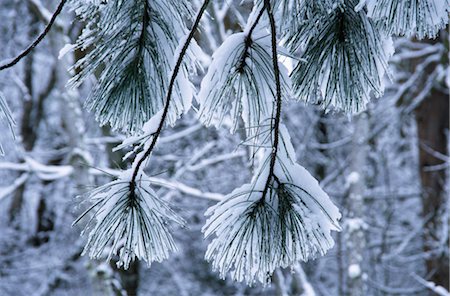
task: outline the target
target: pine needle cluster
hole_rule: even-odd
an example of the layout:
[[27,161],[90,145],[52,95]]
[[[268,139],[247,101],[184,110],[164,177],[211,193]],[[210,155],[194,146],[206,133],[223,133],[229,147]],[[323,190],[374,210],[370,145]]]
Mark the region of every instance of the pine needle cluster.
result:
[[386,0],[367,0],[368,16],[375,20],[380,27],[389,34],[404,36],[415,36],[419,39],[427,38],[435,38],[439,31],[445,27],[449,20],[450,4],[450,0],[427,0],[429,1],[413,0],[394,1]]
[[[199,119],[207,126],[213,125],[219,127],[226,116],[230,116],[232,123],[231,131],[235,132],[239,125],[243,121],[248,137],[256,136],[263,120],[270,117],[273,107],[273,103],[275,96],[275,85],[273,68],[271,62],[270,34],[258,25],[254,31],[250,29],[229,36],[213,56],[213,60],[202,82],[198,98],[200,104]],[[282,85],[284,94],[289,92],[289,80],[286,69],[280,65],[283,70]]]
[[312,15],[320,15],[320,26],[316,29],[309,29],[313,26],[317,26],[315,20],[305,24],[305,29],[298,34],[288,37],[290,45],[305,48],[302,57],[307,61],[298,63],[291,76],[295,95],[297,99],[316,104],[327,110],[341,110],[347,113],[356,113],[363,111],[372,96],[378,97],[382,95],[384,88],[383,77],[388,67],[388,59],[393,52],[391,42],[363,11],[355,12],[356,0],[348,0],[330,12],[325,9],[315,7],[317,11]]
[[330,234],[331,230],[339,230],[338,221],[340,214],[327,195],[320,187],[315,179],[302,167],[294,162],[289,155],[293,150],[286,128],[282,127],[282,138],[280,142],[274,172],[270,174],[269,165],[272,154],[270,150],[266,149],[260,166],[251,183],[242,186],[226,196],[224,200],[209,209],[206,213],[209,217],[203,229],[206,237],[215,237],[209,246],[206,255],[206,260],[211,261],[214,269],[219,271],[224,279],[229,271],[233,280],[244,281],[250,285],[258,281],[265,285],[270,283],[272,275],[276,268],[294,266],[299,260],[306,261],[319,255],[323,255],[335,244]]
[[[165,1],[135,0],[137,1],[109,1],[95,2],[73,1],[75,5],[74,10],[87,24],[77,43],[77,49],[84,50],[87,54],[75,64],[72,69],[76,74],[68,84],[72,86],[78,86],[84,81],[93,75],[97,76],[98,81],[86,101],[86,107],[94,112],[97,119],[101,125],[110,124],[114,129],[130,133],[139,132],[144,123],[163,108],[165,95],[168,87],[168,78],[172,70],[174,62],[174,56],[180,40],[187,32],[184,22],[191,14],[190,6],[184,1],[169,0]],[[186,76],[181,74],[175,90],[175,98],[168,121],[172,125],[180,114],[190,108],[192,97],[192,87]],[[183,69],[187,74],[188,68]]]
[[132,181],[132,171],[128,170],[122,173],[116,180],[101,186],[88,193],[86,200],[91,201],[91,206],[73,223],[76,224],[87,215],[91,215],[82,234],[89,232],[88,240],[82,254],[88,254],[93,259],[101,259],[106,256],[109,261],[115,254],[119,258],[117,265],[126,269],[135,258],[146,261],[149,266],[154,261],[160,262],[168,257],[171,252],[178,251],[168,226],[168,222],[172,221],[181,225],[185,223],[168,205],[165,201],[159,198],[151,186],[151,182],[145,174],[141,173],[136,182]]

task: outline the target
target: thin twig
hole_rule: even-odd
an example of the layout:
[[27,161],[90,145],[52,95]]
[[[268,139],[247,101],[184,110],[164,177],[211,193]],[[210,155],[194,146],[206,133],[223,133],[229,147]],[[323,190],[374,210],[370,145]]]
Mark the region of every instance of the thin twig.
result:
[[45,37],[48,33],[52,27],[56,20],[56,19],[61,12],[67,0],[61,0],[56,10],[52,16],[49,23],[47,25],[42,33],[37,37],[35,41],[31,44],[23,51],[18,55],[10,62],[3,65],[0,65],[0,71],[11,67],[18,63],[18,62],[30,53]]
[[245,60],[248,56],[248,52],[252,44],[253,43],[251,38],[252,34],[260,20],[264,12],[266,7],[266,3],[265,2],[262,8],[258,14],[256,18],[244,40],[244,48],[242,56],[238,66],[237,69],[238,72],[242,72],[246,64]]
[[276,102],[275,119],[273,130],[274,136],[268,177],[263,191],[262,196],[265,197],[270,186],[271,179],[274,175],[274,171],[278,149],[279,137],[279,128],[281,117],[281,108],[282,102],[281,93],[280,72],[279,68],[277,54],[276,27],[271,5],[269,0],[264,0],[264,4],[269,18],[271,33],[272,59],[275,78],[276,86]]
[[167,94],[164,108],[162,116],[157,129],[153,136],[152,141],[148,149],[146,150],[144,155],[138,161],[134,169],[132,177],[130,183],[130,191],[133,193],[135,189],[136,181],[137,176],[140,168],[145,160],[149,157],[156,144],[157,140],[161,133],[165,120],[167,116],[171,100],[172,93],[177,75],[181,67],[183,59],[187,51],[190,42],[193,38],[202,16],[206,9],[208,5],[210,0],[205,0],[196,17],[195,21],[183,46],[177,59],[170,81]]

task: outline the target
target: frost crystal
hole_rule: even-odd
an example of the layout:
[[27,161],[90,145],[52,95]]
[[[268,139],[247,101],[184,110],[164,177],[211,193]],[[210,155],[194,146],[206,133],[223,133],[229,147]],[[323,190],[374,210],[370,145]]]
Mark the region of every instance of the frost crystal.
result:
[[118,179],[89,192],[88,198],[93,204],[73,223],[75,224],[88,214],[93,214],[83,232],[89,231],[88,241],[82,254],[88,253],[92,259],[99,259],[105,257],[105,252],[109,253],[106,260],[110,260],[113,255],[119,255],[118,266],[122,266],[127,269],[131,261],[137,259],[146,261],[149,265],[154,261],[160,262],[168,257],[169,253],[177,250],[176,246],[168,228],[167,221],[173,221],[183,226],[184,221],[171,210],[167,203],[160,199],[150,187],[150,182],[147,176],[142,173],[136,182],[133,192],[130,186],[131,171],[125,171]]

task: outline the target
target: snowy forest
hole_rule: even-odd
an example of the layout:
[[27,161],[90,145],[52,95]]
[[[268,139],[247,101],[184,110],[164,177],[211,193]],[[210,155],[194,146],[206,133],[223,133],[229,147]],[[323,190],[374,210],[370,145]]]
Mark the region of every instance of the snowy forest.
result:
[[449,296],[450,159],[449,123],[450,67],[449,0],[0,0],[0,296],[37,295],[221,295],[332,296],[430,295]]

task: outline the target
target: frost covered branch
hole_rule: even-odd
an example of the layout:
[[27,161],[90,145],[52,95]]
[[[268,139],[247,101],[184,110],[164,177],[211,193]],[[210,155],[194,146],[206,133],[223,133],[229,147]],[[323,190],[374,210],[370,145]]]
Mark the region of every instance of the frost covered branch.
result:
[[[13,127],[16,124],[12,115],[11,111],[8,106],[2,92],[0,92],[0,119],[4,119],[10,130],[12,135],[14,136],[14,132]],[[4,155],[4,151],[2,146],[0,142],[0,155]]]
[[[184,20],[191,15],[190,4],[183,1],[170,0],[162,1],[138,0],[134,1],[121,1],[93,2],[85,3],[77,1],[74,10],[87,24],[78,40],[75,49],[89,52],[71,68],[78,73],[69,81],[69,85],[74,87],[78,86],[92,75],[101,71],[97,83],[86,101],[86,107],[93,112],[101,125],[110,124],[113,129],[135,134],[139,132],[143,124],[152,118],[165,104],[164,98],[169,88],[167,81],[173,68],[173,60],[177,55],[177,48],[179,41],[186,32]],[[171,111],[168,117],[169,124],[173,124],[179,116],[190,108],[192,96],[192,85],[187,79],[189,67],[194,67],[189,61],[189,54],[181,70],[183,74],[178,77],[173,92],[176,97],[171,105]]]
[[374,19],[383,30],[390,34],[410,36],[417,36],[419,40],[426,37],[431,38],[435,38],[440,29],[444,28],[448,22],[450,9],[450,1],[446,0],[400,0],[396,1],[388,0],[367,0],[361,3],[367,2],[368,16]]
[[111,259],[113,255],[118,255],[120,259],[117,264],[127,269],[131,261],[135,259],[144,260],[150,265],[152,261],[161,261],[168,258],[169,253],[177,250],[167,225],[167,221],[173,221],[184,226],[184,221],[174,213],[167,204],[157,196],[155,192],[149,186],[151,181],[144,174],[140,175],[139,180],[132,192],[128,186],[131,179],[131,171],[126,171],[116,180],[89,192],[88,197],[92,205],[72,223],[75,225],[88,214],[94,214],[84,229],[90,232],[88,241],[82,254],[88,253],[91,258],[96,259],[103,258],[105,249],[109,249],[107,260]]
[[[200,104],[199,119],[207,126],[213,125],[217,127],[221,125],[227,115],[231,115],[232,124],[231,131],[235,133],[241,120],[243,121],[246,135],[256,144],[260,135],[261,125],[270,115],[272,108],[272,99],[276,96],[277,88],[274,78],[274,70],[272,66],[270,36],[261,24],[266,5],[256,6],[249,19],[245,31],[229,36],[221,46],[214,52],[212,62],[201,84],[198,99]],[[287,72],[284,68],[280,73],[280,92],[288,93],[289,86]]]
[[133,191],[136,178],[143,163],[150,155],[154,148],[163,128],[165,121],[167,117],[172,97],[172,93],[174,88],[176,79],[182,65],[183,60],[187,51],[191,41],[193,38],[201,19],[201,18],[209,3],[209,0],[205,0],[198,13],[191,30],[188,35],[178,56],[169,84],[164,108],[160,117],[160,120],[155,131],[153,133],[150,145],[145,151],[143,155],[139,158],[138,158],[134,168],[133,173],[130,184],[130,190]]
[[261,143],[263,147],[269,145],[272,149],[264,149],[262,161],[251,183],[243,185],[225,197],[220,203],[207,210],[206,215],[210,216],[202,230],[206,237],[216,236],[209,245],[205,258],[212,263],[213,269],[218,270],[224,279],[229,271],[233,280],[245,281],[249,286],[258,281],[265,285],[269,283],[276,268],[293,266],[300,260],[306,261],[318,254],[323,255],[334,243],[330,234],[330,230],[339,230],[338,221],[340,214],[327,195],[319,186],[317,181],[302,167],[294,162],[295,154],[286,127],[280,126],[282,94],[277,52],[276,26],[270,2],[266,0],[265,5],[269,20],[271,37],[272,65],[276,89],[273,113],[273,122],[270,126],[270,136],[265,138],[265,142]]
[[280,139],[277,156],[272,175],[270,175],[269,168],[272,157],[272,150],[266,151],[251,183],[242,186],[226,196],[221,202],[209,209],[206,213],[209,217],[203,229],[206,237],[216,236],[208,247],[206,259],[212,262],[213,268],[219,271],[223,278],[230,271],[232,279],[245,282],[251,285],[256,281],[266,284],[270,282],[271,275],[277,267],[288,267],[294,265],[300,260],[306,261],[311,258],[315,258],[318,254],[323,255],[334,243],[330,234],[330,230],[339,230],[338,221],[340,214],[325,192],[320,187],[317,181],[302,167],[291,160],[293,148],[285,126],[280,126]]
[[114,254],[119,256],[118,266],[123,266],[126,270],[132,260],[143,259],[150,265],[153,261],[161,261],[167,258],[170,252],[176,251],[176,247],[167,225],[167,221],[173,221],[184,226],[184,221],[162,200],[156,194],[151,187],[152,182],[141,170],[143,164],[151,154],[166,121],[177,77],[191,41],[210,0],[205,0],[197,15],[187,38],[182,43],[182,47],[179,53],[168,84],[167,93],[163,109],[150,119],[149,124],[145,128],[149,134],[150,139],[145,139],[152,142],[144,144],[144,151],[138,154],[131,169],[124,172],[115,180],[92,191],[87,195],[93,204],[73,223],[75,224],[88,214],[93,214],[85,229],[89,234],[89,238],[83,253],[88,253],[91,258],[103,258],[105,248],[109,248],[107,260],[111,259]]
[[437,295],[442,296],[450,296],[450,292],[445,289],[444,287],[437,285],[434,283],[430,281],[428,281],[415,274],[411,275],[421,284]]
[[290,37],[296,45],[294,49],[305,49],[302,58],[307,59],[306,63],[299,62],[291,75],[295,95],[298,99],[320,105],[324,110],[341,110],[347,113],[357,113],[364,110],[372,94],[379,98],[384,91],[383,77],[388,67],[387,60],[393,53],[392,40],[383,34],[371,19],[362,11],[357,12],[353,9],[358,1],[348,0],[340,4],[330,13],[326,10],[318,10],[315,14],[322,14],[323,23],[316,32],[306,27],[305,32],[299,30],[296,35]]
[[[0,169],[22,172],[24,173],[18,178],[17,178],[13,185],[1,188],[0,199],[4,198],[12,193],[27,180],[30,174],[34,174],[40,179],[44,181],[54,181],[73,176],[75,170],[73,166],[68,165],[54,166],[42,164],[28,157],[26,157],[24,163],[0,162]],[[151,183],[171,190],[175,190],[190,196],[218,201],[222,200],[224,196],[218,193],[210,192],[205,192],[176,180],[166,180],[162,178],[152,177],[148,177]],[[113,169],[105,168],[90,168],[88,173],[94,176],[103,175],[113,176],[117,178],[121,175],[122,172]],[[204,163],[203,162],[201,167],[187,167],[187,170],[194,171],[202,169],[211,164],[221,161],[229,159],[232,157],[240,156],[240,154],[231,154],[229,155],[219,156]]]

